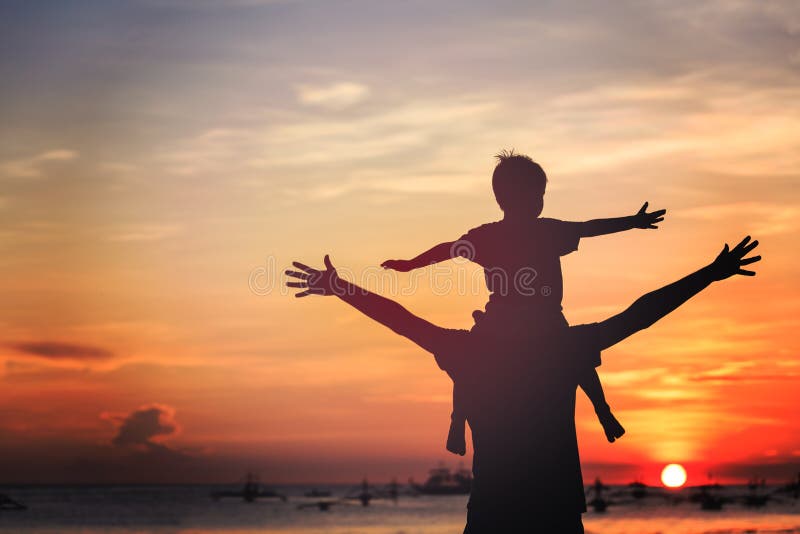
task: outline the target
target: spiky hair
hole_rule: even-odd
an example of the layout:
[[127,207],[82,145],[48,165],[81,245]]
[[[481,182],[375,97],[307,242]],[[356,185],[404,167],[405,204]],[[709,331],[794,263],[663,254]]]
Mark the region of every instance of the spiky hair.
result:
[[526,155],[517,153],[513,149],[503,150],[494,156],[498,161],[493,173],[492,184],[496,199],[501,208],[505,210],[513,201],[515,196],[522,190],[535,189],[543,194],[547,183],[547,177],[541,166]]

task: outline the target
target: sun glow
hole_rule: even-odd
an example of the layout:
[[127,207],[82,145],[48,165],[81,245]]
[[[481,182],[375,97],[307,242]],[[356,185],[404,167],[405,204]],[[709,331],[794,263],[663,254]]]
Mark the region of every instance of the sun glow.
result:
[[683,486],[687,479],[687,473],[683,466],[676,464],[668,464],[662,471],[661,476],[661,480],[665,487],[676,488]]

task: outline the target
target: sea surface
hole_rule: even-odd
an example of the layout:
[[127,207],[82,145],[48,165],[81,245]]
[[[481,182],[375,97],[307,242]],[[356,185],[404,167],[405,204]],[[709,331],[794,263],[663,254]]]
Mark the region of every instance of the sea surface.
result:
[[[331,497],[305,497],[311,486],[286,486],[273,488],[288,496],[288,500],[267,499],[249,503],[235,497],[214,501],[209,494],[222,489],[241,489],[237,486],[192,485],[188,486],[0,486],[0,492],[28,506],[27,510],[0,510],[0,533],[94,534],[106,532],[120,534],[146,533],[177,534],[226,533],[243,534],[273,532],[287,534],[449,534],[462,532],[465,519],[466,496],[412,496],[401,494],[396,501],[389,498],[375,499],[366,507],[356,500],[343,499],[345,495],[358,493],[359,488],[351,486],[317,486],[318,490],[331,490]],[[697,490],[686,489],[678,491],[652,490],[643,499],[633,499],[629,487],[613,486],[602,494],[611,503],[605,513],[589,512],[583,517],[587,533],[688,534],[800,533],[800,502],[794,495],[774,493],[777,487],[768,487],[755,490],[762,495],[775,495],[762,508],[747,507],[742,499],[751,492],[745,487],[728,487],[713,491],[725,502],[721,510],[706,511],[688,497]],[[315,504],[321,501],[333,503],[327,511],[321,511]]]

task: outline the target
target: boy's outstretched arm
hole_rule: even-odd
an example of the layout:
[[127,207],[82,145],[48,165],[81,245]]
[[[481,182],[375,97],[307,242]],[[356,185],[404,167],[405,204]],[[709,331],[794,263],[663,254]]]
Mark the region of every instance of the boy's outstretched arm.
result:
[[380,265],[386,269],[390,269],[402,272],[407,272],[419,268],[424,267],[453,258],[454,242],[445,242],[437,245],[410,260],[386,260]]
[[579,223],[579,227],[580,237],[592,237],[625,231],[637,228],[644,229],[658,229],[657,223],[663,221],[666,210],[663,209],[647,213],[648,202],[645,202],[638,212],[631,216],[603,219],[597,219]]
[[746,236],[733,250],[726,244],[723,250],[711,264],[673,283],[642,296],[623,312],[596,325],[591,342],[597,350],[603,350],[614,345],[633,334],[650,326],[676,309],[692,297],[707,287],[713,282],[723,280],[735,275],[754,276],[755,272],[742,267],[760,261],[761,256],[745,257],[758,246],[758,241],[750,241],[750,236]]
[[293,262],[294,267],[299,271],[288,270],[284,273],[296,280],[287,282],[288,287],[303,289],[294,296],[303,297],[310,295],[336,296],[372,319],[388,327],[396,333],[408,338],[427,351],[435,353],[442,348],[446,335],[446,330],[416,316],[397,303],[344,280],[339,277],[327,254],[324,258],[325,270],[314,269],[298,262]]

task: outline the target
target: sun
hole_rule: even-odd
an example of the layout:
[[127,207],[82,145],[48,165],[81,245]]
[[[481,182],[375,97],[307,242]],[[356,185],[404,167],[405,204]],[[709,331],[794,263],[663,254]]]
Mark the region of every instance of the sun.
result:
[[676,488],[683,486],[687,479],[687,474],[685,468],[678,464],[668,464],[663,468],[661,475],[661,480],[665,487]]

